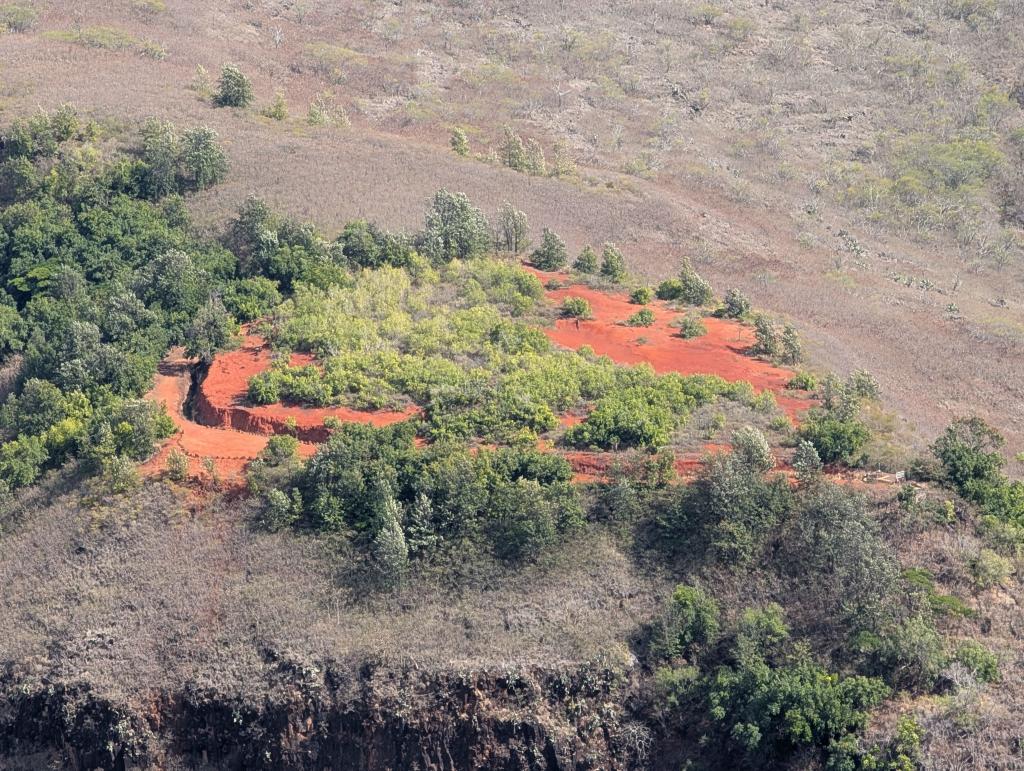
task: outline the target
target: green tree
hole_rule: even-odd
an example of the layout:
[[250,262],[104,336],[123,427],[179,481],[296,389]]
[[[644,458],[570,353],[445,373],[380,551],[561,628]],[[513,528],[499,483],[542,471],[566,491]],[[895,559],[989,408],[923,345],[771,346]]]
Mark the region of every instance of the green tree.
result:
[[1001,434],[978,416],[957,418],[933,444],[931,449],[943,466],[948,480],[962,492],[976,499],[982,496],[985,488],[1002,481],[1001,471],[1005,461],[1000,453],[1005,441]]
[[606,243],[603,248],[600,274],[618,283],[626,277],[626,266],[625,259],[621,252],[611,243]]
[[470,151],[470,145],[465,131],[459,127],[455,127],[452,131],[450,141],[450,145],[453,151],[458,155],[462,157],[468,156]]
[[244,75],[238,67],[227,63],[222,68],[218,84],[218,89],[214,99],[216,105],[224,107],[248,107],[253,100],[253,91],[251,82],[248,77]]
[[509,126],[503,126],[503,139],[500,152],[502,163],[511,169],[522,172],[528,170],[528,162],[526,149],[519,135]]
[[538,269],[546,271],[554,271],[559,270],[565,266],[568,258],[565,245],[559,236],[548,228],[544,228],[540,246],[531,254],[531,261]]
[[777,331],[774,324],[770,318],[763,314],[759,314],[755,320],[755,344],[753,347],[753,353],[771,358],[778,356],[780,351],[780,344]]
[[570,318],[585,319],[591,318],[592,314],[590,304],[585,298],[570,296],[564,298],[562,303],[561,310],[562,315]]
[[800,440],[795,451],[792,464],[798,480],[805,484],[817,479],[820,475],[823,465],[814,444],[806,440]]
[[192,324],[185,332],[185,352],[188,357],[198,357],[205,365],[211,362],[218,351],[229,348],[235,340],[238,330],[237,324],[228,312],[220,298],[214,295],[199,310]]
[[228,159],[219,144],[217,133],[211,128],[203,126],[187,130],[182,138],[182,162],[186,176],[197,190],[201,190],[211,187],[224,179],[228,170]]
[[273,101],[267,107],[262,110],[262,115],[276,121],[285,121],[288,117],[288,110],[284,95],[280,92],[276,92]]
[[427,212],[424,230],[417,239],[420,252],[436,263],[443,263],[455,259],[468,259],[485,255],[491,243],[490,228],[486,218],[479,209],[473,207],[464,193],[452,193],[443,189],[435,193]]
[[496,245],[498,250],[514,254],[518,254],[527,248],[528,241],[528,221],[525,213],[516,209],[506,201],[499,209],[497,216]]
[[539,143],[534,139],[530,139],[526,145],[525,151],[526,155],[525,159],[526,171],[530,174],[538,176],[542,176],[546,175],[547,171],[546,161],[543,150]]
[[690,655],[695,648],[700,648],[712,644],[717,639],[719,630],[719,610],[717,602],[703,588],[682,584],[678,584],[673,592],[664,618],[659,625],[660,640],[658,646],[662,655],[670,658],[681,655]]
[[697,274],[689,260],[685,258],[679,274],[680,291],[677,299],[689,305],[700,306],[710,303],[713,298],[713,293],[710,284]]
[[722,317],[738,319],[742,318],[750,312],[751,304],[748,298],[736,288],[727,291],[724,297],[724,304],[721,313]]
[[143,185],[146,195],[155,200],[176,192],[178,188],[178,170],[182,154],[181,146],[175,129],[172,123],[150,118],[142,128],[142,159],[145,165],[145,171]]
[[734,432],[732,436],[733,451],[737,458],[752,470],[764,472],[774,468],[776,461],[767,440],[762,432],[752,426],[747,425]]
[[581,273],[588,274],[596,274],[598,271],[598,258],[591,245],[586,245],[573,264],[573,269]]
[[803,358],[803,345],[795,328],[792,324],[786,323],[783,328],[781,339],[781,351],[780,358],[783,363],[791,365],[799,363]]
[[409,551],[401,525],[401,509],[394,497],[389,495],[382,501],[380,514],[381,524],[372,542],[372,553],[375,564],[384,584],[390,587],[396,587],[402,584],[408,571]]

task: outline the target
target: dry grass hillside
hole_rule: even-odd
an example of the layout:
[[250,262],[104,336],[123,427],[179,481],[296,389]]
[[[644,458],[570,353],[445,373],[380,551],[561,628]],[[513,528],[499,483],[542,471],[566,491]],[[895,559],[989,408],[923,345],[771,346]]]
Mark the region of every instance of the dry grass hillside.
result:
[[[646,2],[288,2],[197,3],[186,0],[35,2],[20,32],[0,35],[0,115],[4,120],[68,102],[108,123],[134,124],[153,114],[184,124],[209,123],[225,138],[233,165],[228,182],[194,200],[197,219],[217,227],[254,189],[281,208],[331,229],[360,214],[394,228],[416,226],[427,196],[442,185],[465,191],[487,211],[508,200],[528,213],[535,232],[550,225],[576,250],[589,241],[613,240],[627,253],[632,271],[655,278],[671,274],[685,254],[722,290],[736,284],[758,304],[794,320],[809,340],[814,363],[840,372],[863,366],[878,375],[887,404],[910,421],[904,428],[926,442],[955,414],[978,412],[1006,431],[1015,452],[1024,440],[1020,368],[1024,321],[1021,237],[1024,184],[1020,179],[1023,5],[1017,0],[888,0],[823,4],[790,1]],[[505,124],[539,145],[557,176],[522,175],[494,162]],[[234,62],[255,80],[257,110],[215,109],[205,92],[225,62]],[[453,126],[466,130],[472,154],[460,159],[448,146]],[[281,93],[290,113],[282,122],[258,114]],[[329,125],[309,125],[311,105]]]

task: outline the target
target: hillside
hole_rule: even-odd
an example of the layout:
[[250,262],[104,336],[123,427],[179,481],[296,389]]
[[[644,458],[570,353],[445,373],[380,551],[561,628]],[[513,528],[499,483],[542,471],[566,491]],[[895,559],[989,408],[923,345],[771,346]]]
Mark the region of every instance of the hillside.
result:
[[0,600],[0,763],[11,768],[781,768],[878,769],[1011,767],[1018,759],[1015,717],[1023,701],[1017,624],[1024,517],[1020,366],[1024,240],[1024,75],[1019,34],[1024,8],[1012,0],[877,2],[820,7],[803,3],[227,3],[121,0],[0,4]]

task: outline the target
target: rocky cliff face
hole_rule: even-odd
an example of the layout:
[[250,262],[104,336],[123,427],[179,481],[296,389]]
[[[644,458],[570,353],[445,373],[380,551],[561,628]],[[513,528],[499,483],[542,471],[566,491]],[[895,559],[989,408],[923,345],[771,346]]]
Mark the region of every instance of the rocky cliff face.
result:
[[147,704],[120,704],[92,690],[86,680],[70,683],[20,677],[9,667],[0,686],[0,766],[44,753],[74,769],[210,767],[233,769],[534,769],[618,769],[643,767],[646,737],[624,728],[621,705],[629,690],[628,677],[620,671],[590,665],[563,672],[541,670],[506,672],[427,672],[413,668],[397,669],[374,664],[309,666],[269,654],[273,659],[269,678],[260,688],[234,694],[190,684],[175,693],[158,693]]

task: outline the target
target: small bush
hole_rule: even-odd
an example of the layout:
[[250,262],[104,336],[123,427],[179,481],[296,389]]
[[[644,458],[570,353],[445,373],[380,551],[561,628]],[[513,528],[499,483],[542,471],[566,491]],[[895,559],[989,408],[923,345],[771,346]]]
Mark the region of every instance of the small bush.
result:
[[222,68],[217,91],[214,101],[217,106],[228,107],[238,107],[243,108],[249,106],[253,99],[253,93],[251,81],[241,71],[236,65],[226,64]]
[[677,323],[679,328],[679,336],[685,339],[690,339],[703,336],[707,334],[707,328],[700,316],[688,314],[680,319]]
[[998,657],[975,640],[967,640],[956,649],[955,659],[969,670],[979,681],[987,683],[998,683],[1001,679]]
[[166,469],[169,478],[176,482],[182,482],[186,481],[188,475],[189,465],[188,457],[181,451],[177,449],[172,449],[168,455],[166,462]]
[[592,313],[589,302],[584,298],[571,296],[563,299],[561,310],[562,315],[566,317],[582,319],[587,319],[591,317]]
[[654,293],[652,289],[648,287],[638,287],[631,292],[630,297],[630,302],[634,304],[643,305],[649,304],[654,298]]
[[722,317],[727,318],[740,319],[747,315],[751,309],[751,304],[748,298],[741,292],[737,289],[731,289],[726,292],[723,302],[725,302],[720,312]]
[[627,326],[636,327],[649,327],[655,323],[655,317],[654,312],[647,308],[643,308],[630,316],[625,322]]
[[37,12],[32,8],[24,5],[8,5],[0,6],[0,27],[5,28],[8,32],[19,33],[26,32],[34,26],[38,17]]
[[458,155],[462,157],[468,157],[470,150],[470,145],[465,131],[459,127],[455,127],[452,131],[450,141],[450,145],[453,151]]
[[590,274],[596,274],[598,271],[598,258],[592,247],[588,245],[581,252],[573,264],[573,269],[581,273]]
[[261,114],[266,117],[278,121],[285,121],[288,117],[288,112],[286,103],[282,93],[277,92],[272,103],[262,110]]
[[818,385],[818,377],[813,373],[805,370],[797,373],[787,384],[787,388],[797,390],[812,391],[816,389]]
[[541,245],[532,253],[531,260],[534,266],[540,270],[547,271],[557,271],[564,267],[568,261],[565,244],[560,237],[548,228],[544,228]]
[[601,275],[615,282],[620,282],[626,277],[626,266],[625,259],[621,252],[612,244],[606,243],[603,248],[601,265],[600,270]]

